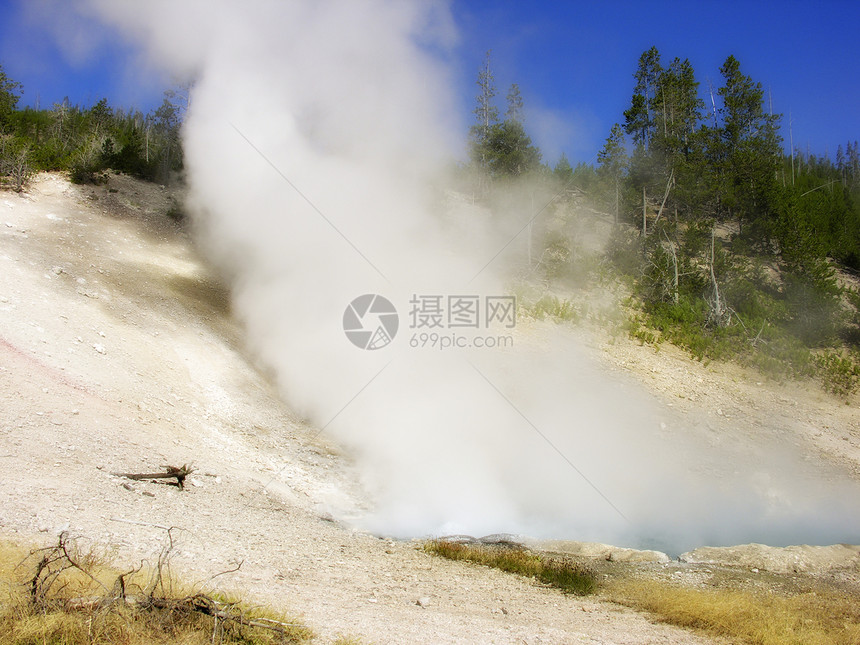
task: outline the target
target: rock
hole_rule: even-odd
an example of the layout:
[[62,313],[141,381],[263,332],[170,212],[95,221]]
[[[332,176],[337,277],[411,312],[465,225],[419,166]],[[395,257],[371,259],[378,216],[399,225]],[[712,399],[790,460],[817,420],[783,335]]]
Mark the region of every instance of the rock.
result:
[[666,563],[671,560],[666,553],[654,550],[641,550],[591,542],[565,541],[535,541],[528,545],[534,549],[571,555],[579,557],[605,560],[615,562],[642,563]]
[[842,544],[826,546],[799,545],[784,547],[775,547],[755,543],[728,547],[702,547],[680,555],[680,562],[695,564],[706,564],[741,567],[779,573],[822,573],[838,569],[851,569],[860,572],[860,546]]
[[427,608],[430,604],[431,600],[428,596],[424,596],[419,598],[416,602],[417,605],[423,608]]
[[670,561],[669,556],[662,552],[654,550],[641,550],[626,548],[613,548],[609,555],[608,560],[615,562],[642,563],[666,563]]
[[519,548],[525,548],[525,544],[522,542],[523,538],[512,534],[504,533],[497,534],[493,534],[482,537],[477,540],[480,544],[496,546],[503,546]]
[[472,536],[463,534],[457,534],[455,535],[449,535],[436,538],[439,541],[447,542],[455,544],[473,544],[478,542],[478,539]]

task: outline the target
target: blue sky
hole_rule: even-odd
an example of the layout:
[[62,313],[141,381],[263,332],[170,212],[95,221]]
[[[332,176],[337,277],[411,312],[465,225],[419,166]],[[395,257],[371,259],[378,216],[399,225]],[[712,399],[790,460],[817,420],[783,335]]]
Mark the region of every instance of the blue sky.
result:
[[[742,71],[761,82],[772,100],[774,111],[783,114],[783,137],[789,142],[788,120],[790,112],[795,146],[819,155],[827,151],[833,158],[838,144],[860,138],[860,42],[855,33],[860,20],[860,2],[845,0],[793,1],[725,1],[567,2],[507,0],[452,0],[452,11],[460,36],[453,55],[457,93],[461,100],[464,128],[470,121],[476,92],[475,79],[485,52],[490,49],[502,113],[505,93],[512,82],[520,84],[527,110],[527,128],[544,153],[544,159],[553,165],[562,151],[574,162],[593,162],[613,123],[623,120],[622,112],[629,106],[637,60],[643,51],[656,45],[666,66],[674,57],[689,58],[704,91],[709,79],[716,89],[720,84],[719,67],[730,53],[740,60]],[[9,76],[24,83],[23,105],[33,105],[37,98],[45,108],[69,96],[72,103],[87,106],[106,96],[112,104],[149,110],[160,103],[161,91],[170,80],[140,70],[135,53],[116,39],[102,35],[92,43],[88,33],[65,34],[78,47],[59,47],[53,35],[28,18],[23,2],[0,0],[0,60]]]

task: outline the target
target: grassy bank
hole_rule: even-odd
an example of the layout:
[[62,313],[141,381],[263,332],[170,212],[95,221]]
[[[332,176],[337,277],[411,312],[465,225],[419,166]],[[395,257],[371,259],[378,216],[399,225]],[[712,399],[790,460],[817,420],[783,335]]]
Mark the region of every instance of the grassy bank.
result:
[[64,535],[51,547],[31,550],[15,544],[0,543],[0,580],[3,588],[0,604],[0,642],[10,645],[210,645],[214,643],[238,645],[270,645],[286,643],[310,643],[313,637],[311,630],[293,618],[265,609],[251,608],[237,599],[205,591],[182,583],[170,576],[167,564],[169,550],[163,552],[152,570],[140,568],[120,572],[97,553],[82,551]]
[[527,577],[534,578],[545,584],[558,588],[564,592],[579,595],[588,595],[596,590],[596,577],[590,569],[569,558],[558,558],[535,554],[521,548],[495,547],[460,544],[439,540],[426,542],[424,549],[428,553],[454,560],[467,561]]
[[615,602],[638,610],[647,611],[666,623],[701,631],[710,635],[729,638],[732,642],[747,645],[860,645],[860,599],[853,595],[821,590],[789,595],[764,589],[710,588],[693,588],[651,580],[619,580],[603,586],[602,595]]

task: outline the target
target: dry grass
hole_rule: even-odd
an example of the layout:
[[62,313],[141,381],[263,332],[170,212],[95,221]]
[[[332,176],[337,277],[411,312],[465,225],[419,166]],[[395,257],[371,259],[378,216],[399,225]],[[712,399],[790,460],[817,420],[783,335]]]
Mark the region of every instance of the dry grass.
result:
[[592,593],[596,587],[596,579],[594,573],[583,565],[569,558],[538,555],[521,548],[459,544],[442,540],[434,540],[426,543],[424,547],[425,552],[455,560],[464,560],[537,579],[544,583],[558,588],[567,593],[586,595]]
[[250,609],[233,599],[200,592],[171,578],[162,567],[161,575],[151,571],[120,572],[106,564],[107,560],[97,554],[79,552],[71,541],[66,541],[70,559],[55,549],[30,550],[18,545],[0,542],[0,643],[11,645],[209,645],[216,643],[243,645],[267,645],[310,642],[312,634],[308,628],[288,618],[266,610]]
[[754,645],[860,645],[860,603],[856,597],[831,591],[821,591],[790,595],[780,593],[734,589],[707,589],[689,588],[651,580],[623,580],[609,583],[603,593],[611,600],[636,609],[648,611],[667,623],[729,638],[733,642]]

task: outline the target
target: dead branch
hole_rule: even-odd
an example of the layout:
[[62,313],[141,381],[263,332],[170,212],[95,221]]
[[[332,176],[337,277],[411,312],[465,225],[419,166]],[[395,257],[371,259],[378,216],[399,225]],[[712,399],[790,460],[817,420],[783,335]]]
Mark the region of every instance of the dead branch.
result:
[[237,564],[234,568],[219,572],[210,577],[202,586],[204,587],[210,583],[211,581],[220,576],[232,573],[239,571],[244,563],[244,559]]
[[34,555],[41,554],[34,573],[28,582],[31,603],[36,606],[45,604],[49,592],[59,593],[67,585],[63,584],[57,591],[52,588],[63,573],[70,569],[76,569],[101,587],[105,593],[109,591],[106,586],[89,572],[86,566],[79,562],[78,558],[70,548],[68,532],[64,531],[59,534],[57,545],[34,550],[17,566],[20,566]]
[[708,318],[709,322],[719,327],[724,327],[728,325],[731,317],[731,313],[721,299],[719,287],[716,279],[714,263],[715,263],[715,230],[712,229],[710,256],[710,274],[713,290],[713,294],[710,303],[710,309]]
[[670,240],[664,230],[663,233],[665,240],[664,248],[668,248],[672,260],[673,270],[672,293],[673,303],[677,305],[679,301],[679,262],[674,242]]
[[186,464],[181,467],[170,466],[170,465],[165,466],[166,472],[158,473],[110,473],[113,475],[135,480],[163,479],[176,478],[176,484],[180,489],[184,489],[184,482],[187,476],[194,472],[194,468]]
[[[111,591],[88,570],[89,564],[78,556],[66,532],[61,533],[56,544],[49,547],[34,550],[18,565],[20,566],[33,556],[39,556],[33,575],[28,581],[32,603],[42,608],[50,603],[69,612],[84,612],[89,613],[112,610],[118,603],[133,607],[139,611],[153,611],[164,612],[168,615],[179,612],[194,612],[213,617],[213,639],[229,625],[267,630],[289,638],[291,628],[309,629],[305,624],[280,621],[263,617],[251,617],[236,603],[217,600],[203,593],[197,593],[179,598],[172,598],[155,594],[164,583],[164,570],[175,545],[172,533],[175,527],[170,527],[167,531],[169,544],[161,550],[152,579],[143,593],[129,596],[127,578],[139,572],[143,568],[143,564],[118,575]],[[74,568],[102,587],[102,595],[76,597],[63,600],[56,596],[63,587],[56,589],[55,584],[63,572]],[[234,567],[212,576],[207,583],[219,575],[237,571],[242,566],[242,561]]]
[[145,592],[147,596],[152,597],[159,586],[163,586],[163,569],[168,563],[169,558],[174,547],[174,542],[172,532],[175,527],[170,527],[167,532],[169,543],[160,553],[153,578]]
[[672,186],[674,178],[674,169],[672,169],[669,177],[664,195],[662,202],[652,226],[656,224],[659,220],[662,214]]
[[266,618],[249,618],[233,603],[225,603],[217,601],[204,594],[197,594],[177,600],[158,598],[153,598],[143,601],[153,608],[169,610],[185,609],[211,616],[224,622],[233,622],[242,626],[253,627],[271,630],[284,635],[288,627],[307,627],[300,623],[289,623]]

